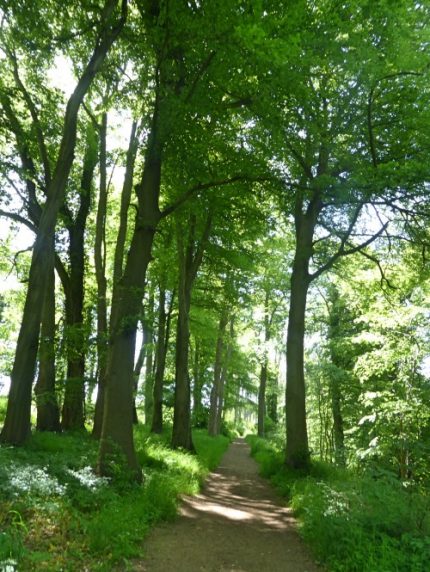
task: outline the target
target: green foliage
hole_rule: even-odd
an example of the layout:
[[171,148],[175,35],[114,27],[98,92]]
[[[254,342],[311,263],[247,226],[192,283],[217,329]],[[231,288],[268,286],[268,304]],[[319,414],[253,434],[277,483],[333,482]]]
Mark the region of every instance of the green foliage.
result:
[[390,474],[369,474],[360,475],[319,462],[312,463],[310,475],[306,476],[287,469],[283,462],[283,452],[275,443],[255,437],[247,437],[254,457],[260,465],[261,474],[271,480],[281,494],[289,499],[300,522],[300,531],[319,559],[326,564],[331,572],[423,572],[430,561],[430,491],[420,491],[413,487],[407,488]]
[[229,442],[226,437],[211,438],[203,431],[196,431],[193,436],[198,455],[172,450],[168,447],[169,435],[152,436],[141,426],[135,430],[139,458],[143,464],[144,484],[140,486],[124,482],[113,482],[95,475],[92,468],[96,463],[97,443],[84,434],[58,435],[47,433],[36,433],[24,448],[0,447],[0,569],[5,568],[7,563],[22,570],[75,570],[82,569],[110,572],[117,563],[124,563],[128,559],[139,555],[144,534],[158,521],[174,519],[180,494],[195,494],[209,471],[217,465]]

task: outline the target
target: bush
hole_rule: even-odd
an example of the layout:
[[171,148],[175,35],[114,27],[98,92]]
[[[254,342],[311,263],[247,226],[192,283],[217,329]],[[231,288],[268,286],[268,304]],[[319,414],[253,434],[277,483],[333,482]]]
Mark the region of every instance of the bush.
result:
[[126,568],[126,560],[138,555],[143,537],[158,520],[171,520],[176,514],[179,495],[196,493],[208,472],[217,465],[229,442],[225,436],[210,438],[205,431],[195,431],[193,436],[197,455],[169,449],[170,436],[167,432],[160,436],[149,435],[148,430],[140,426],[136,430],[136,445],[138,456],[143,465],[144,483],[139,485],[97,477],[93,471],[97,455],[97,442],[85,434],[59,435],[46,433],[34,435],[24,448],[0,447],[0,570],[73,570],[110,571],[121,561]]
[[281,494],[290,499],[294,510],[300,521],[301,534],[310,545],[318,559],[327,564],[330,572],[422,572],[427,569],[430,561],[430,497],[428,493],[405,488],[401,482],[387,475],[376,479],[370,475],[360,475],[333,467],[325,463],[313,463],[308,476],[287,469],[283,462],[283,453],[275,443],[252,437],[250,441],[253,456],[260,465],[261,474],[270,478]]

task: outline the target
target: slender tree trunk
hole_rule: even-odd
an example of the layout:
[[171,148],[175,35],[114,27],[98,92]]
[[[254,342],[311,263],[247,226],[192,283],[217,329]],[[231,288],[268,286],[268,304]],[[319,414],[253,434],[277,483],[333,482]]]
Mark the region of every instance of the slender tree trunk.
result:
[[210,406],[208,428],[209,435],[214,436],[218,435],[220,428],[218,422],[219,417],[218,412],[220,396],[222,371],[224,354],[224,344],[225,332],[228,321],[227,307],[223,307],[218,329],[214,369],[214,379],[210,397]]
[[189,373],[188,369],[189,363],[189,340],[190,336],[189,321],[192,288],[199,268],[202,262],[204,252],[210,233],[212,222],[212,213],[209,213],[201,239],[197,243],[196,248],[195,229],[196,221],[195,216],[190,216],[188,241],[184,249],[183,240],[183,229],[178,224],[177,233],[179,264],[178,315],[176,349],[175,392],[174,415],[172,437],[172,447],[176,448],[180,447],[194,452],[191,430],[191,394]]
[[341,403],[342,398],[338,380],[334,378],[331,381],[330,392],[331,390],[331,407],[333,419],[333,426],[334,448],[336,464],[343,467],[345,466],[345,457],[344,434],[344,427]]
[[203,378],[203,374],[201,370],[201,348],[198,338],[195,341],[193,371],[193,424],[197,427],[201,427],[205,425],[205,416],[203,411],[202,398]]
[[258,398],[258,437],[264,437],[265,433],[266,400],[266,394],[268,371],[268,348],[267,346],[270,339],[269,308],[269,291],[267,288],[265,292],[264,317],[264,343],[262,361],[261,365]]
[[58,213],[63,202],[66,185],[74,157],[76,142],[77,119],[80,106],[95,76],[100,69],[112,45],[124,26],[127,13],[127,2],[123,0],[122,15],[119,21],[109,28],[112,14],[117,5],[116,0],[106,0],[102,13],[101,32],[92,55],[81,76],[75,89],[68,102],[65,113],[63,134],[53,176],[47,193],[48,197],[41,216],[33,251],[23,315],[11,377],[11,384],[5,421],[0,438],[2,442],[18,445],[22,444],[30,435],[31,393],[35,370],[38,348],[41,317],[49,269],[53,266],[53,242]]
[[278,384],[279,368],[279,364],[277,360],[277,369],[276,374],[271,379],[270,385],[270,389],[269,393],[267,397],[267,412],[268,416],[275,424],[278,423]]
[[[154,292],[152,287],[148,303],[148,311],[146,312],[145,325],[147,342],[145,370],[144,397],[145,425],[150,426],[152,421],[153,403],[154,371],[154,334],[153,330],[154,314]],[[138,376],[135,376],[136,382],[138,381]]]
[[40,431],[60,431],[60,413],[55,388],[55,348],[54,344],[55,336],[55,282],[54,267],[50,271],[46,288],[43,310],[41,332],[41,340],[39,352],[39,373],[37,382],[35,386],[35,390],[37,409],[37,423],[36,428]]
[[222,369],[220,381],[220,385],[217,408],[217,428],[219,434],[222,426],[222,421],[225,409],[224,406],[224,401],[225,391],[231,358],[233,346],[234,326],[234,320],[235,319],[231,318],[230,323],[230,329],[229,338],[225,354],[225,358]]
[[68,355],[67,375],[65,393],[62,411],[62,428],[66,430],[83,429],[85,425],[84,412],[85,390],[84,384],[85,366],[85,359],[87,342],[84,330],[84,319],[83,315],[84,301],[85,247],[85,235],[86,225],[91,203],[92,182],[95,168],[98,161],[97,154],[97,139],[92,128],[88,132],[81,183],[80,198],[80,206],[75,220],[73,222],[71,213],[66,213],[68,217],[67,226],[69,234],[69,246],[70,276],[65,285],[64,290],[66,301],[66,331]]
[[144,317],[141,322],[142,326],[142,338],[139,351],[138,357],[134,366],[133,376],[134,376],[133,408],[133,424],[136,425],[139,423],[136,404],[136,395],[138,390],[139,380],[144,363],[147,355],[149,335],[145,323]]
[[267,356],[264,356],[260,371],[259,387],[258,398],[258,416],[257,431],[259,437],[265,437],[265,428],[266,406],[266,398],[267,376],[268,365],[267,360]]
[[[157,336],[156,359],[156,366],[153,390],[153,406],[151,432],[156,433],[161,433],[163,428],[163,415],[162,411],[163,393],[163,384],[167,350],[166,330],[168,333],[168,314],[165,307],[166,303],[166,291],[164,286],[160,285],[159,291],[158,312],[158,325]],[[169,312],[169,319],[170,321],[171,310]]]
[[100,179],[98,205],[97,209],[94,254],[95,270],[97,286],[97,370],[98,378],[97,385],[98,389],[92,435],[100,439],[102,425],[105,389],[108,329],[107,308],[106,250],[106,225],[108,190],[107,183],[107,153],[106,149],[107,131],[107,114],[103,113],[100,128]]

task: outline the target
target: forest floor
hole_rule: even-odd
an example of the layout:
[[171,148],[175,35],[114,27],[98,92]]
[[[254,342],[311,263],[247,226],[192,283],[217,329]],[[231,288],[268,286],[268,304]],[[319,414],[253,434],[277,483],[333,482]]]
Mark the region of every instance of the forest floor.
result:
[[156,527],[150,534],[144,544],[144,561],[134,561],[133,570],[144,572],[308,572],[316,572],[321,570],[313,561],[297,532],[292,510],[284,505],[270,484],[259,476],[257,463],[250,457],[248,444],[240,438],[230,446],[217,469],[210,474],[201,493],[197,495],[183,498],[179,517],[172,523]]

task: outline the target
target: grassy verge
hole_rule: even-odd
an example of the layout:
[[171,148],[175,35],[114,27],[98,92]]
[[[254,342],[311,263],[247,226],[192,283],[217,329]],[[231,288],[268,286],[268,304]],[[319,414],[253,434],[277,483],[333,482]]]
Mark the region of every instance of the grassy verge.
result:
[[21,448],[0,447],[0,571],[59,571],[70,572],[84,570],[103,572],[112,570],[114,566],[120,564],[122,569],[127,569],[127,560],[140,555],[143,536],[157,521],[172,519],[176,514],[179,495],[196,493],[208,472],[217,465],[228,444],[227,437],[210,438],[202,431],[193,432],[197,456],[168,448],[168,435],[151,436],[140,426],[136,431],[137,452],[144,469],[145,480],[142,486],[118,482],[114,485],[103,479],[97,478],[92,471],[97,456],[97,443],[86,434],[70,435],[35,434],[26,446]]
[[318,560],[324,563],[331,572],[423,572],[430,569],[430,498],[428,492],[404,486],[401,482],[389,475],[361,475],[320,463],[313,463],[310,475],[303,475],[287,470],[283,462],[283,453],[279,447],[268,441],[253,436],[247,438],[251,446],[252,454],[260,465],[261,474],[270,479],[282,495],[289,499],[299,519],[301,533],[313,550]]

